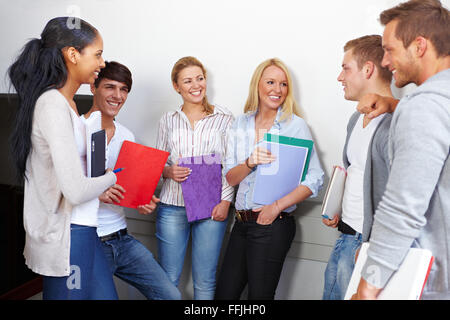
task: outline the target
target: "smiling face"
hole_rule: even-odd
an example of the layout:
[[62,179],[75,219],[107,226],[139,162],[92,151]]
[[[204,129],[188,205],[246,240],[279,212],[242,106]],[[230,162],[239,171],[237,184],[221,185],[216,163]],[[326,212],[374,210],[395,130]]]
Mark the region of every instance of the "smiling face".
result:
[[97,34],[96,38],[88,45],[81,50],[81,52],[77,52],[75,73],[75,77],[78,79],[79,83],[85,83],[92,84],[97,78],[99,73],[101,69],[105,67],[105,63],[102,56],[103,50],[103,41],[101,35]]
[[283,70],[276,66],[272,65],[265,69],[262,75],[258,85],[259,103],[259,108],[278,109],[284,102],[288,93],[288,80]]
[[383,46],[385,53],[382,62],[382,66],[388,68],[393,73],[393,77],[395,81],[395,85],[400,88],[410,83],[415,83],[417,84],[419,72],[419,68],[417,67],[417,63],[414,57],[414,43],[411,43],[408,48],[404,48],[403,42],[396,38],[395,34],[398,21],[394,20],[387,24],[383,34]]
[[177,78],[177,82],[172,84],[177,92],[179,92],[182,97],[184,102],[195,104],[201,104],[206,94],[206,79],[203,72],[201,68],[197,66],[188,66],[180,71]]
[[345,99],[353,101],[359,101],[364,93],[364,89],[365,79],[363,69],[358,67],[357,61],[352,54],[353,50],[349,50],[345,52],[343,61],[342,66],[342,70],[337,79],[344,87],[344,95]]
[[113,80],[107,78],[103,78],[99,83],[97,88],[93,85],[91,85],[91,90],[94,95],[93,103],[94,105],[94,111],[101,111],[103,117],[112,118],[116,117],[127,98],[129,90],[127,85],[125,83]]

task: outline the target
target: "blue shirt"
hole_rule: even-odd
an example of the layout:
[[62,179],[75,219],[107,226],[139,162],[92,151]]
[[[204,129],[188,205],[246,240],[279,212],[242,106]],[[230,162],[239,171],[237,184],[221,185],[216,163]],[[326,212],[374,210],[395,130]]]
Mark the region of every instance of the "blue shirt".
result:
[[[249,157],[257,146],[261,144],[262,140],[254,144],[255,138],[255,118],[256,112],[252,112],[237,117],[228,133],[227,146],[224,168],[225,176],[229,170],[242,163]],[[307,125],[303,119],[295,115],[282,121],[279,120],[282,114],[280,107],[273,125],[268,132],[272,134],[287,136],[302,139],[312,140],[311,134]],[[253,192],[256,176],[256,170],[254,170],[243,179],[239,185],[235,203],[236,210],[251,210],[262,206],[253,202]],[[323,183],[323,179],[324,173],[320,165],[318,157],[314,147],[313,148],[308,169],[305,180],[300,183],[309,188],[312,193],[311,197],[316,197]],[[290,212],[296,209],[296,204],[282,211]]]

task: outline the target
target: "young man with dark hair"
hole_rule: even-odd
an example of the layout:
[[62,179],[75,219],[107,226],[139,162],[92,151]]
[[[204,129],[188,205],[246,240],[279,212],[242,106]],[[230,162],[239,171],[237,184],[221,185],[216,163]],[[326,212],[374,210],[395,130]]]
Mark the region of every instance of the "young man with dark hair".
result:
[[[110,265],[113,274],[137,288],[146,298],[158,300],[181,299],[180,292],[172,283],[165,272],[160,266],[148,249],[128,233],[125,215],[123,207],[115,205],[123,196],[124,189],[119,185],[115,184],[99,197],[101,201],[98,213],[98,224],[97,233],[101,240],[106,257]],[[119,63],[113,62],[105,62],[106,66],[101,71],[91,89],[93,95],[93,105],[85,117],[89,117],[93,111],[100,111],[102,116],[102,128],[106,130],[107,140],[107,167],[114,168],[124,139],[135,142],[134,134],[114,119],[125,103],[132,86],[132,75],[127,67]],[[138,207],[138,213],[143,214],[149,214],[153,212],[159,199],[153,197],[151,203]]]
[[[372,120],[356,111],[350,118],[347,128],[347,137],[343,152],[343,162],[347,172],[347,176],[342,204],[342,213],[338,213],[333,219],[323,219],[324,224],[338,229],[341,233],[331,254],[325,273],[324,300],[343,300],[354,268],[356,252],[362,243],[369,238],[375,209],[383,194],[388,174],[388,158],[386,146],[391,118],[391,114]],[[338,78],[344,87],[345,99],[357,102],[361,97],[369,92],[375,92],[381,95],[391,95],[390,84],[393,74],[381,66],[383,52],[381,36],[377,35],[370,35],[351,40],[344,47],[343,69]]]
[[[396,86],[401,87],[414,82],[418,87],[414,92],[401,99],[393,116],[388,144],[390,167],[389,177],[385,192],[376,211],[368,252],[368,257],[362,271],[362,276],[355,299],[376,299],[393,274],[399,267],[411,247],[430,249],[435,259],[422,295],[423,299],[450,299],[450,215],[450,163],[449,159],[450,141],[450,12],[437,0],[412,0],[385,11],[380,16],[381,23],[385,26],[383,37],[383,47],[385,51],[383,65],[393,72]],[[369,104],[369,111],[373,105],[380,106],[387,102],[392,108],[398,103],[390,98],[381,98],[377,95],[371,95],[378,97]]]

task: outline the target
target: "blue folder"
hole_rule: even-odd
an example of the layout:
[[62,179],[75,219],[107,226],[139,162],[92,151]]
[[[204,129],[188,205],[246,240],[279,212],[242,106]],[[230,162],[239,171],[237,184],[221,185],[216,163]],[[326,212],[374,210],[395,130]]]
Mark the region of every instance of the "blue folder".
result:
[[253,202],[262,205],[268,205],[290,193],[299,185],[306,175],[313,144],[312,140],[306,140],[289,137],[266,134],[260,146],[267,149],[277,158],[274,162],[267,164],[257,166],[255,185],[253,195]]

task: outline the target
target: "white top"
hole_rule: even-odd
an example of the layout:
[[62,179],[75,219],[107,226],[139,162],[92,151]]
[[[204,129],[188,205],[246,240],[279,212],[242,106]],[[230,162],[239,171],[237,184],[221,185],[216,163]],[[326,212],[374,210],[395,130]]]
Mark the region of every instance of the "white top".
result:
[[[93,199],[88,201],[74,206],[72,211],[71,218],[71,224],[75,224],[87,226],[96,227],[98,222],[97,221],[97,213],[99,206],[99,201],[97,197]],[[87,176],[87,168],[86,155],[87,151],[86,140],[86,128],[83,119],[81,119],[85,116],[79,116],[75,113],[73,109],[70,109],[73,123],[73,127],[76,145],[80,158],[83,173]]]
[[[193,129],[187,117],[180,106],[176,111],[168,112],[164,114],[159,123],[159,128],[156,148],[171,153],[166,164],[170,166],[175,163],[181,157],[188,157],[206,155],[212,154],[221,155],[223,161],[226,154],[227,138],[227,131],[231,126],[234,119],[232,113],[225,108],[215,105],[213,114],[209,115],[202,119],[196,122]],[[181,184],[171,179],[164,179],[160,197],[161,202],[164,203],[179,206],[184,206]],[[222,178],[222,191],[221,200],[233,201],[234,192],[234,188],[230,186],[223,175]]]
[[[97,233],[99,237],[104,236],[125,228],[127,227],[125,214],[123,207],[117,205],[100,202],[98,213],[98,222]],[[107,168],[114,168],[123,142],[126,140],[135,142],[135,138],[132,132],[116,121],[114,123],[116,128],[115,133],[108,145],[106,153],[107,157],[106,164],[107,162]],[[120,173],[116,174],[120,176]]]
[[354,127],[348,142],[347,153],[348,160],[350,164],[347,170],[347,176],[343,198],[342,207],[342,220],[356,231],[362,233],[364,213],[364,203],[363,188],[364,174],[368,151],[369,146],[373,135],[379,123],[384,116],[384,115],[371,120],[367,126],[363,129],[363,119],[364,115],[360,115],[357,122]]

